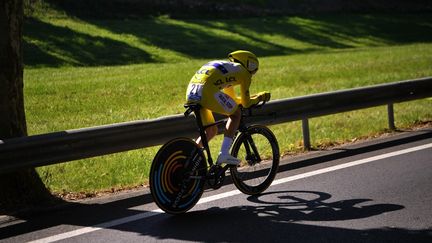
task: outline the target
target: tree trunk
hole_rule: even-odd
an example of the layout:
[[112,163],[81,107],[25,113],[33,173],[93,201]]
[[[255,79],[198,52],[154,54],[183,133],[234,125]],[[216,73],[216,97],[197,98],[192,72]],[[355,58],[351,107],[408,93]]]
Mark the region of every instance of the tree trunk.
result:
[[[23,15],[23,0],[2,0],[0,4],[0,140],[15,137],[26,136],[27,133],[24,106],[23,83],[22,33]],[[31,168],[7,174],[0,174],[0,211],[4,211],[15,210],[20,208],[47,202],[51,198],[50,194],[40,179],[34,168]]]

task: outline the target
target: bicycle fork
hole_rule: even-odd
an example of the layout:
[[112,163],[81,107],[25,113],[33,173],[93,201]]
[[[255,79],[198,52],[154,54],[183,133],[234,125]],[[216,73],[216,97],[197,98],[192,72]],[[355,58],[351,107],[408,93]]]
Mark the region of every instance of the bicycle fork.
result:
[[259,153],[254,141],[253,140],[250,134],[247,134],[244,143],[243,142],[246,152],[246,156],[245,158],[249,165],[253,165],[261,162],[262,160]]

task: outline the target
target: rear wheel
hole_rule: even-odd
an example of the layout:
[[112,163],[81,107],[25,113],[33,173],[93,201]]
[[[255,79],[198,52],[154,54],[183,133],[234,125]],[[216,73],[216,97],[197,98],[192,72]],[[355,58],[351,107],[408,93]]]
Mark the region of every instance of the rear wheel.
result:
[[247,131],[240,134],[234,143],[231,152],[231,154],[241,160],[240,165],[239,166],[230,168],[231,175],[235,185],[242,192],[246,194],[253,195],[261,193],[269,187],[274,179],[278,169],[280,155],[277,141],[271,130],[264,126],[258,125],[247,127]]
[[162,146],[156,155],[153,161],[150,172],[150,188],[151,194],[156,204],[164,211],[171,214],[180,214],[185,212],[192,208],[198,201],[202,195],[207,171],[206,161],[202,152],[196,143],[192,140],[188,138],[176,138]]

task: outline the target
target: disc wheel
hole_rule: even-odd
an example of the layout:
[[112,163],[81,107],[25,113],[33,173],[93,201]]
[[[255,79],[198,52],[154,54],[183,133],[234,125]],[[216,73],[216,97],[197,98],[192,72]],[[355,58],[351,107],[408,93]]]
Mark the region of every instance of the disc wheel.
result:
[[205,158],[202,152],[194,141],[188,138],[176,138],[162,146],[155,157],[152,164],[150,172],[150,188],[151,194],[156,204],[164,211],[171,214],[180,214],[185,212],[192,208],[198,201],[202,195],[207,171],[206,162]]

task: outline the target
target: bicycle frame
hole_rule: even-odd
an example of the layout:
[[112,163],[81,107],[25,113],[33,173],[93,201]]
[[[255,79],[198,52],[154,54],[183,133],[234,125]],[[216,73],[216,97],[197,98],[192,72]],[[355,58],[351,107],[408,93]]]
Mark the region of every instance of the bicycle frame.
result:
[[269,129],[259,125],[248,126],[245,122],[244,118],[251,115],[250,109],[242,109],[241,116],[240,125],[237,131],[231,152],[233,155],[241,157],[243,162],[248,163],[251,167],[245,164],[241,165],[242,169],[238,170],[237,166],[226,164],[220,165],[213,161],[206,132],[207,128],[225,123],[227,119],[222,119],[208,125],[203,125],[200,113],[201,106],[197,104],[185,105],[186,110],[185,117],[194,112],[196,119],[196,123],[198,127],[202,142],[203,147],[197,146],[197,143],[188,138],[175,138],[163,145],[154,158],[150,172],[150,187],[152,196],[159,207],[167,213],[176,214],[184,213],[194,206],[202,195],[206,182],[212,189],[217,189],[222,186],[226,175],[226,171],[230,168],[230,174],[235,185],[241,192],[250,195],[254,195],[262,192],[269,186],[274,178],[278,164],[278,159],[273,161],[262,169],[265,180],[258,179],[258,184],[249,184],[251,177],[256,174],[256,170],[255,164],[261,162],[260,154],[254,141],[255,134],[269,143],[271,147],[272,155],[276,152],[277,158],[279,150],[274,136]]
[[[207,156],[207,162],[211,168],[215,164],[212,158],[207,137],[206,132],[205,132],[208,127],[215,126],[225,123],[227,119],[223,119],[211,124],[204,126],[201,119],[200,113],[201,105],[197,104],[186,105],[186,103],[185,108],[188,108],[184,114],[186,117],[192,112],[194,112],[196,119],[195,118],[199,131],[199,132],[203,146],[203,148],[206,152]],[[248,142],[244,145],[248,155],[254,155],[254,158],[250,158],[251,160],[260,162],[261,159],[253,139],[249,136],[247,140]],[[245,109],[240,106],[241,112],[241,118],[240,122],[239,127],[237,131],[242,133],[247,131],[247,127],[244,123],[243,120],[245,116],[252,116],[252,109]],[[255,106],[256,107],[262,107],[265,103],[264,101],[263,103]],[[225,172],[228,166],[224,166],[224,170]],[[248,114],[244,114],[246,110]],[[251,152],[252,149],[252,154]]]
[[213,166],[214,162],[211,156],[211,154],[207,137],[206,132],[205,132],[207,128],[212,126],[216,126],[225,122],[226,120],[227,119],[220,120],[214,123],[204,126],[201,119],[200,112],[201,106],[198,104],[195,104],[191,105],[185,105],[185,107],[188,110],[184,113],[186,117],[188,115],[192,112],[194,112],[196,119],[195,118],[199,131],[199,132],[203,146],[203,148],[206,152],[207,158],[207,162],[209,166]]

